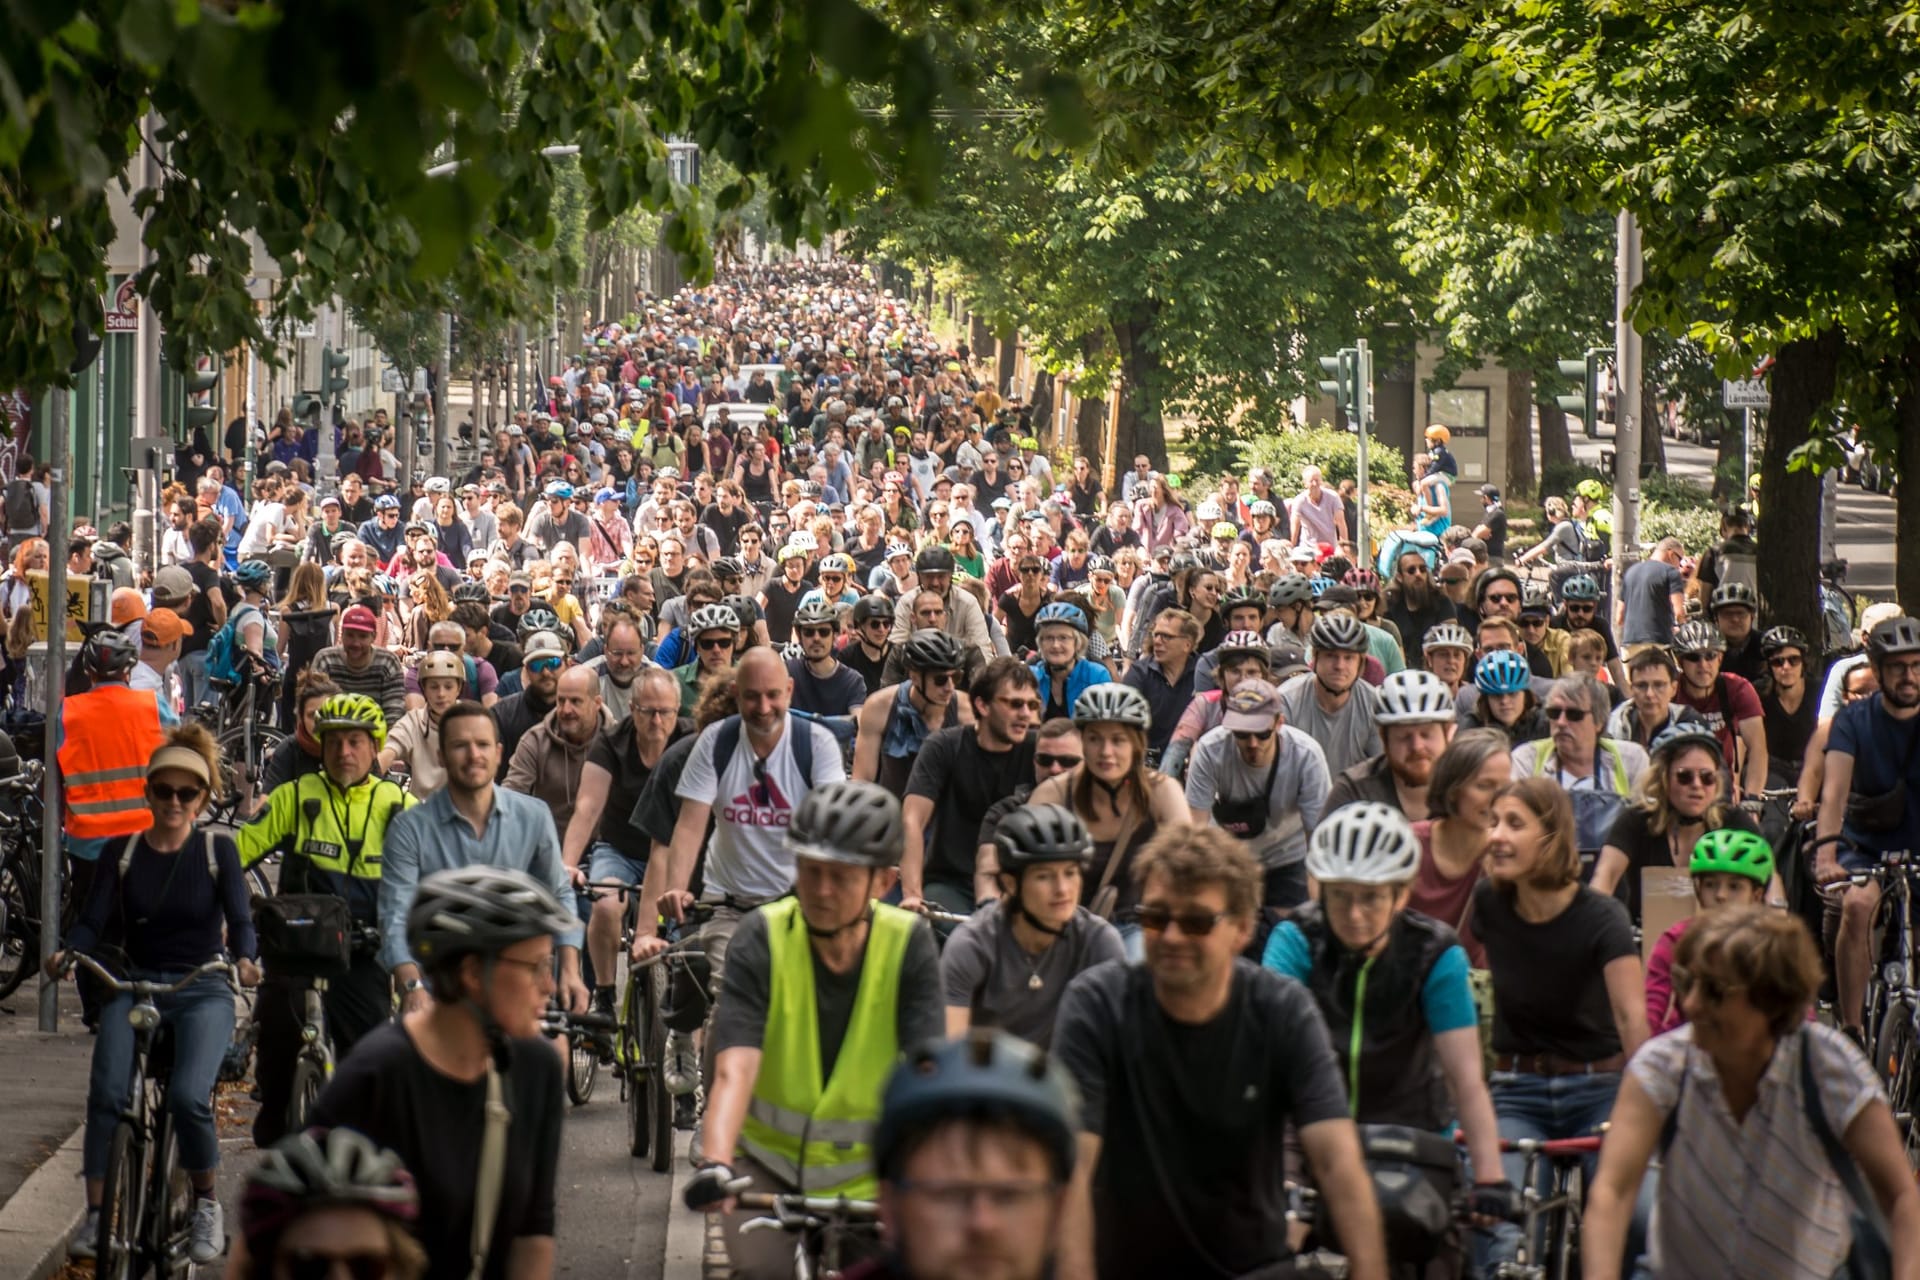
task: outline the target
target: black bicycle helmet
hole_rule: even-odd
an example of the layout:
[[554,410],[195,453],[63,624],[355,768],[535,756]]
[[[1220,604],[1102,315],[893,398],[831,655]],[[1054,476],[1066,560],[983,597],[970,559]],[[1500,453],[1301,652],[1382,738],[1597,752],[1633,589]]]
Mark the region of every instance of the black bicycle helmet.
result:
[[910,670],[922,672],[945,671],[958,671],[964,663],[964,653],[958,640],[942,631],[930,628],[922,628],[911,633],[904,648],[903,657],[905,664]]
[[1710,617],[1717,615],[1719,610],[1726,607],[1745,607],[1757,613],[1759,608],[1758,596],[1749,585],[1739,582],[1723,582],[1714,589],[1709,599],[1708,612]]
[[1279,577],[1269,590],[1268,604],[1275,608],[1310,602],[1313,595],[1309,578],[1297,573],[1288,573]]
[[453,604],[474,603],[485,605],[492,603],[492,596],[483,583],[468,581],[456,585],[449,598]]
[[1342,652],[1367,653],[1369,646],[1365,625],[1348,613],[1327,613],[1316,619],[1309,632],[1309,642],[1316,652]]
[[264,1264],[271,1260],[275,1243],[285,1230],[307,1212],[330,1207],[361,1207],[405,1226],[418,1216],[419,1200],[415,1182],[399,1157],[353,1129],[341,1127],[330,1129],[316,1128],[283,1137],[267,1150],[246,1181],[240,1204],[240,1228],[251,1255]]
[[1870,657],[1875,661],[1891,656],[1920,653],[1920,621],[1905,615],[1884,620],[1873,628],[1867,638],[1867,647]]
[[721,606],[732,611],[740,621],[743,631],[759,619],[760,615],[758,603],[752,597],[738,594],[723,596],[719,602]]
[[921,550],[915,560],[914,567],[916,573],[952,574],[955,570],[956,562],[952,552],[947,547],[931,545]]
[[710,567],[713,574],[717,579],[742,579],[745,575],[744,565],[739,559],[731,557],[722,557],[715,560]]
[[999,822],[994,839],[1000,871],[1015,874],[1026,867],[1040,864],[1071,861],[1085,866],[1090,863],[1094,852],[1093,842],[1081,820],[1069,809],[1061,805],[1043,804],[1018,807]]
[[114,680],[126,676],[139,661],[139,650],[130,636],[118,628],[109,627],[101,630],[86,639],[82,646],[85,669],[97,680]]
[[1804,656],[1811,650],[1804,634],[1797,629],[1789,626],[1778,626],[1769,630],[1762,636],[1761,643],[1763,654],[1769,657],[1785,649],[1797,649]]
[[406,936],[410,953],[427,964],[469,954],[493,954],[527,939],[558,934],[577,927],[578,919],[561,905],[550,888],[523,871],[481,863],[434,873],[421,880],[407,916]]
[[917,1138],[944,1122],[956,1120],[1012,1121],[1039,1141],[1049,1155],[1056,1184],[1066,1183],[1075,1163],[1078,1125],[1076,1097],[1066,1074],[1042,1050],[1001,1031],[977,1027],[959,1039],[931,1042],[910,1052],[886,1084],[872,1141],[876,1173],[883,1180],[896,1179]]
[[1698,653],[1723,653],[1726,647],[1724,638],[1715,626],[1709,623],[1695,620],[1684,623],[1674,628],[1672,650],[1676,655]]
[[793,856],[885,870],[899,865],[904,845],[904,827],[900,801],[890,792],[876,784],[862,781],[838,781],[810,790],[801,801],[788,826],[784,845]]
[[1221,601],[1219,606],[1222,614],[1228,614],[1236,608],[1249,607],[1259,610],[1264,614],[1267,601],[1258,590],[1250,586],[1241,586],[1228,591]]
[[856,627],[871,621],[892,621],[894,610],[892,603],[883,596],[876,594],[864,596],[853,605],[852,622]]

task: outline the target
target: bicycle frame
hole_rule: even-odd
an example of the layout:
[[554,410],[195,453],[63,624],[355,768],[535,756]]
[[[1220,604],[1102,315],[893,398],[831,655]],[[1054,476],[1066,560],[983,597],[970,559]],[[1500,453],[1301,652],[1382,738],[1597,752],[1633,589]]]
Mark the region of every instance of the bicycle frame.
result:
[[827,1279],[841,1274],[843,1246],[847,1235],[878,1232],[878,1206],[875,1202],[838,1197],[813,1197],[797,1194],[746,1193],[737,1198],[741,1208],[766,1214],[742,1225],[742,1233],[764,1230],[779,1230],[795,1233],[794,1277],[798,1280]]
[[[1582,1213],[1582,1199],[1573,1182],[1575,1171],[1602,1146],[1600,1137],[1549,1140],[1518,1139],[1501,1141],[1502,1152],[1517,1152],[1524,1156],[1524,1179],[1521,1192],[1521,1241],[1515,1261],[1498,1265],[1494,1274],[1502,1280],[1541,1280],[1550,1275],[1556,1280],[1569,1280]],[[1547,1159],[1552,1167],[1548,1193],[1541,1194],[1535,1185],[1540,1160]],[[1543,1222],[1548,1228],[1541,1251],[1546,1264],[1532,1260],[1533,1241]]]

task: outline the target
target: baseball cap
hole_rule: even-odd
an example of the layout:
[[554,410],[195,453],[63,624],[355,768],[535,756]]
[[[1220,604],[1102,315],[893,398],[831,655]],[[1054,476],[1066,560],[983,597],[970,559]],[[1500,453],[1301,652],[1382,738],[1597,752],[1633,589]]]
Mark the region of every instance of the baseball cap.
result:
[[1302,544],[1294,547],[1289,554],[1289,560],[1294,563],[1303,564],[1311,563],[1317,558],[1314,550],[1310,545]]
[[184,636],[194,634],[194,628],[170,608],[161,607],[150,610],[144,625],[144,635],[157,647],[171,644]]
[[619,496],[613,488],[602,488],[595,493],[593,499],[596,504],[613,501],[617,501]]
[[547,656],[566,658],[566,647],[558,636],[549,631],[542,630],[530,636],[523,651],[523,658],[528,659]]
[[1260,680],[1248,680],[1238,685],[1226,699],[1222,722],[1229,732],[1265,732],[1274,728],[1276,718],[1281,712],[1282,706],[1278,693],[1271,684]]
[[353,605],[344,611],[341,621],[341,630],[371,633],[377,632],[377,623],[372,610],[363,605]]
[[532,582],[530,573],[523,570],[516,570],[509,574],[508,582],[509,590],[516,588],[531,589]]
[[120,627],[148,616],[148,608],[142,593],[135,588],[123,587],[113,590],[110,599],[110,621],[113,626]]
[[1480,496],[1496,501],[1500,500],[1500,491],[1496,486],[1490,484],[1483,484],[1477,491]]
[[1269,646],[1269,669],[1277,682],[1309,670],[1304,648],[1294,641],[1289,640]]
[[190,598],[194,590],[192,579],[185,569],[176,565],[163,567],[154,573],[152,597],[155,602],[183,603]]
[[330,493],[321,497],[318,504],[321,507],[332,506],[338,508],[343,505],[339,495]]

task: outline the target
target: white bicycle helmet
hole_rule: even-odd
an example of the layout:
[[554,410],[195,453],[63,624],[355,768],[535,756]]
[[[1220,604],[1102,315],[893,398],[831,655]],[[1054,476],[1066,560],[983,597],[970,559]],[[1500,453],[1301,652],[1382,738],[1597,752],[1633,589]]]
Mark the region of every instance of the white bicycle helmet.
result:
[[1443,681],[1430,672],[1419,670],[1403,670],[1386,676],[1378,690],[1378,703],[1375,719],[1380,726],[1450,723],[1455,719],[1454,697]]
[[1422,651],[1441,649],[1455,649],[1472,654],[1476,646],[1474,638],[1463,626],[1453,622],[1443,622],[1430,627],[1425,633],[1421,643]]
[[1313,832],[1306,862],[1307,873],[1320,883],[1395,885],[1411,882],[1417,872],[1421,845],[1407,819],[1398,809],[1378,802],[1362,802],[1341,807],[1325,817]]
[[1071,713],[1074,723],[1081,726],[1097,723],[1117,723],[1148,731],[1151,727],[1151,712],[1149,702],[1139,690],[1129,685],[1110,682],[1089,686],[1076,699]]
[[813,534],[805,529],[792,531],[787,539],[786,546],[806,552],[811,552],[817,549],[817,542]]

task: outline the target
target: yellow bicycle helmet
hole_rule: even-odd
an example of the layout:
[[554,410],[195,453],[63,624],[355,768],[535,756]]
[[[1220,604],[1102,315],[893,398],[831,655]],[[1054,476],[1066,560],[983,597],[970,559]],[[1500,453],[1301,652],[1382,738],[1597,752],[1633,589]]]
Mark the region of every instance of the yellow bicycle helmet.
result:
[[376,750],[383,748],[386,740],[387,727],[385,715],[380,705],[368,695],[353,693],[334,694],[323,702],[316,715],[313,734],[322,741],[329,732],[352,729],[363,730],[371,735]]

